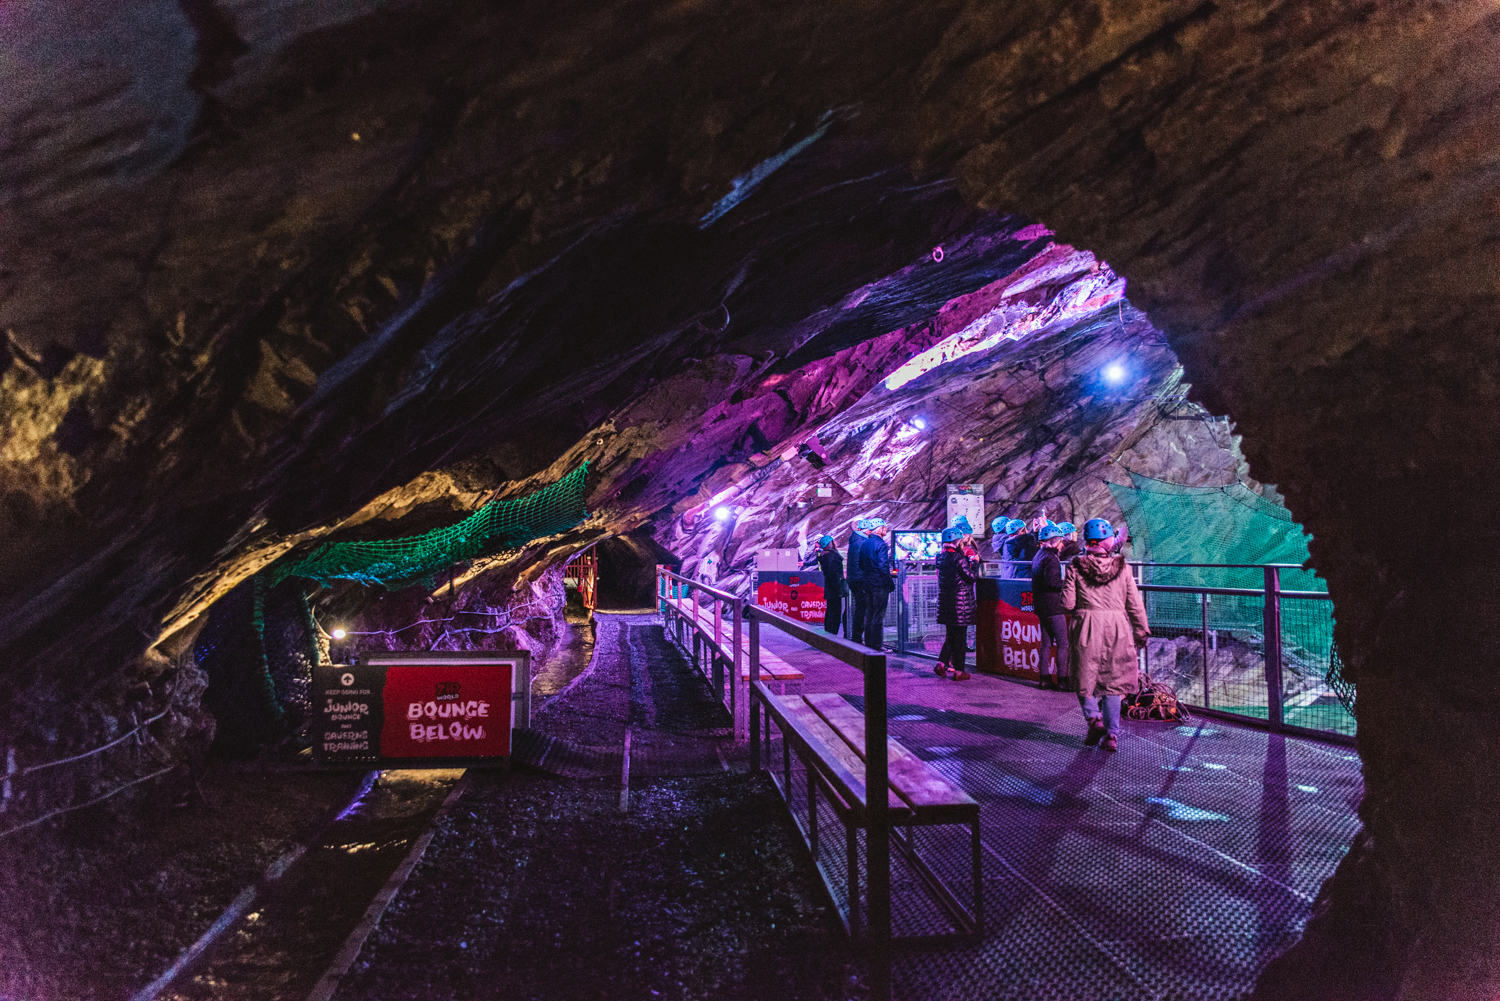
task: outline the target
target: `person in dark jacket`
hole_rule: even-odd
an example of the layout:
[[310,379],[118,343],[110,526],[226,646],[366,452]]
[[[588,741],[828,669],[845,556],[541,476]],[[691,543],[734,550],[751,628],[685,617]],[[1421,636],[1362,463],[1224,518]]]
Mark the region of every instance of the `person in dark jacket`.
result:
[[971,676],[966,670],[967,630],[975,621],[975,582],[977,575],[974,565],[964,549],[964,541],[967,535],[960,527],[952,527],[942,532],[943,550],[937,561],[938,586],[939,590],[937,622],[945,627],[945,640],[939,655],[939,661],[934,670],[939,677],[950,677],[954,680],[968,680]]
[[868,522],[870,531],[861,547],[858,560],[859,572],[857,583],[865,589],[868,599],[862,633],[857,633],[854,638],[877,651],[883,648],[883,625],[890,595],[894,588],[891,554],[886,539],[890,530],[882,518],[870,518]]
[[1063,600],[1064,575],[1059,556],[1065,545],[1066,535],[1061,525],[1046,525],[1038,531],[1039,548],[1031,563],[1033,607],[1040,623],[1041,642],[1040,653],[1041,688],[1058,691],[1067,690],[1070,652],[1066,617]]
[[861,518],[856,521],[849,540],[847,556],[847,579],[851,594],[851,618],[848,638],[862,643],[870,601],[869,592],[864,586],[861,574],[860,557],[863,547],[869,538],[869,520]]
[[843,560],[838,551],[833,536],[824,535],[818,538],[818,549],[801,565],[805,569],[816,563],[824,577],[825,617],[823,627],[827,633],[839,635],[842,620],[844,592],[846,585]]
[[1082,546],[1078,539],[1078,531],[1072,523],[1064,522],[1057,525],[1064,532],[1063,545],[1059,554],[1060,560],[1065,561],[1071,560],[1082,553]]

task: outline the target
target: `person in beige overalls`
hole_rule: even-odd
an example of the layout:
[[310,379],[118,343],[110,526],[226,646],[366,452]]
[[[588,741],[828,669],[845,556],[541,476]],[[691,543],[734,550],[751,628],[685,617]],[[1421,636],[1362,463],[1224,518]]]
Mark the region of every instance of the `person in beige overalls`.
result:
[[1062,606],[1073,613],[1070,624],[1073,672],[1078,684],[1078,697],[1089,729],[1085,744],[1093,747],[1102,740],[1105,751],[1117,752],[1123,696],[1138,690],[1137,648],[1144,646],[1150,631],[1142,597],[1123,555],[1108,545],[1115,532],[1106,519],[1093,519],[1084,526],[1085,551],[1075,559],[1064,583]]

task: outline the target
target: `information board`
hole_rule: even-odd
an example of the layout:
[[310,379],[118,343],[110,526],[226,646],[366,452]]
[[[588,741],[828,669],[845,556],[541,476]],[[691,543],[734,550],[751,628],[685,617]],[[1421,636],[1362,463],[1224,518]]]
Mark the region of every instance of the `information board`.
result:
[[989,531],[985,516],[985,506],[984,501],[985,485],[981,483],[965,484],[951,484],[947,484],[946,510],[946,527],[953,527],[961,517],[966,518],[975,537],[982,537]]
[[498,653],[374,653],[355,665],[319,665],[313,671],[314,693],[313,753],[317,760],[328,763],[353,762],[410,767],[446,767],[459,762],[499,758],[510,755],[511,729],[529,722],[529,654],[522,651]]

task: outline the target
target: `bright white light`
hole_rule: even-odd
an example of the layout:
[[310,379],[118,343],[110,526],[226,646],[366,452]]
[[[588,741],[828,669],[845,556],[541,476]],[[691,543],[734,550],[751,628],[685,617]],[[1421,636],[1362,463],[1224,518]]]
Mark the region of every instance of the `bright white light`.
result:
[[335,639],[343,639],[347,634],[343,628],[339,627],[335,627],[331,632],[331,636]]
[[1118,384],[1124,381],[1126,375],[1126,371],[1123,365],[1118,362],[1113,362],[1106,366],[1103,371],[1103,375],[1106,381],[1112,384]]
[[720,506],[715,509],[714,516],[718,521],[727,521],[731,516],[732,512],[730,508],[726,506]]
[[913,419],[911,423],[917,430],[924,430],[927,425],[925,418],[919,416]]

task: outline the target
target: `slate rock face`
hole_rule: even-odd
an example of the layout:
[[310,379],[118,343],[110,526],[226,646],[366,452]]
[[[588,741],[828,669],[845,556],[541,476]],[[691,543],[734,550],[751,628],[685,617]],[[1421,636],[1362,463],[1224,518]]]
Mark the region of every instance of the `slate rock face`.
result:
[[[481,489],[524,493],[588,456],[600,466],[588,526],[519,555],[526,574],[588,539],[635,528],[668,507],[684,513],[800,444],[928,342],[909,329],[948,302],[1006,276],[1041,249],[1020,238],[1033,219],[1109,264],[1181,362],[1196,400],[1234,420],[1255,478],[1283,490],[1338,604],[1338,643],[1359,686],[1367,832],[1326,890],[1304,942],[1266,972],[1263,997],[1491,997],[1499,990],[1500,762],[1488,692],[1497,660],[1500,352],[1495,351],[1500,15],[1480,4],[1227,2],[765,4],[518,4],[142,0],[126,5],[9,6],[0,15],[8,46],[0,124],[0,421],[0,657],[11,697],[0,727],[28,755],[48,748],[41,707],[86,704],[107,715],[186,595],[213,599],[278,552],[370,512],[364,505],[441,469],[407,500],[430,516]],[[1025,499],[1074,497],[1068,474],[1038,462],[1031,479],[996,480]],[[933,261],[930,250],[985,242],[985,252]],[[1129,420],[1105,422],[1097,442],[1131,433]],[[1067,402],[1069,426],[1087,426],[1088,407]]]

